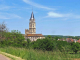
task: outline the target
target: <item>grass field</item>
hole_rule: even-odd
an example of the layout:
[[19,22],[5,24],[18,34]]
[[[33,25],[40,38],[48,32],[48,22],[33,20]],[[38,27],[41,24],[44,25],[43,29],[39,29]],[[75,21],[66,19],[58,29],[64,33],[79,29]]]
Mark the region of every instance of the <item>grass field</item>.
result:
[[22,58],[26,60],[72,60],[74,58],[80,58],[80,54],[79,53],[77,54],[71,54],[63,53],[59,51],[52,51],[54,52],[50,51],[46,51],[44,52],[40,50],[28,49],[24,48],[20,48],[8,47],[3,47],[5,48],[0,48],[0,51],[8,53]]

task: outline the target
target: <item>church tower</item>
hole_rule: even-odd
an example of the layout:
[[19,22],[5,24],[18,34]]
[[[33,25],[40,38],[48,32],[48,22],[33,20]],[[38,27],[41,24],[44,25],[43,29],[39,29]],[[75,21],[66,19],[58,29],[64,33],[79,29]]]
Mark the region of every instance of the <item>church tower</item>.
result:
[[32,11],[29,24],[29,34],[36,34],[36,25],[34,16],[33,11]]
[[36,34],[36,25],[34,15],[32,10],[31,16],[29,20],[29,30],[27,29],[25,29],[25,39],[30,39],[32,41],[36,41],[37,39],[41,39],[46,38],[41,34]]

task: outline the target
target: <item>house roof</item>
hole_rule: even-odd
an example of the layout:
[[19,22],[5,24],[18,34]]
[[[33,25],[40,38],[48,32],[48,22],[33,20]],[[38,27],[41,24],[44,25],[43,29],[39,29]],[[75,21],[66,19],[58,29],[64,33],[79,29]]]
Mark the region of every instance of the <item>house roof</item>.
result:
[[45,37],[41,34],[27,34],[26,38],[27,37]]
[[80,39],[76,42],[79,42],[80,44]]
[[75,41],[71,38],[67,38],[67,40],[66,38],[67,42],[73,42]]

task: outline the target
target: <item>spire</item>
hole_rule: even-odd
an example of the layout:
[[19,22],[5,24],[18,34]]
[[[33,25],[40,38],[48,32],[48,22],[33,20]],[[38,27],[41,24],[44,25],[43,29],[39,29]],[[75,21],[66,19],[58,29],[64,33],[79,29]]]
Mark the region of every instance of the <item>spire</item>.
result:
[[32,8],[31,18],[29,19],[34,19],[33,9]]

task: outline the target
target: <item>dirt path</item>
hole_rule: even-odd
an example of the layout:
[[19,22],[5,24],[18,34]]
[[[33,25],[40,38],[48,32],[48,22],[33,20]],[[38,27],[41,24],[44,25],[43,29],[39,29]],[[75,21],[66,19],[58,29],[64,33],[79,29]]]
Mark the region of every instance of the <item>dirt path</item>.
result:
[[0,60],[11,60],[11,59],[1,54],[0,55]]
[[21,58],[10,54],[3,52],[0,51],[0,53],[11,58],[15,60],[25,60]]
[[80,60],[80,58],[75,59],[77,58],[71,60]]

